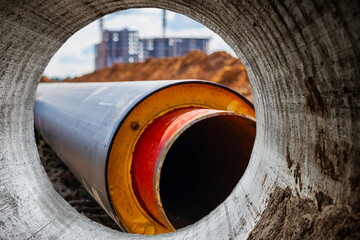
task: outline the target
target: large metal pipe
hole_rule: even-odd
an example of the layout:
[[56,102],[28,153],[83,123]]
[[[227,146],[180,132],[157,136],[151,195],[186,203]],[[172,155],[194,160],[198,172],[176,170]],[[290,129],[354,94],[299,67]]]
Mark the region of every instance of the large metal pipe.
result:
[[150,234],[169,232],[193,223],[208,214],[228,196],[243,174],[250,156],[255,136],[255,114],[252,104],[236,92],[219,85],[207,82],[194,80],[181,80],[177,81],[156,81],[109,83],[58,83],[40,84],[35,103],[35,125],[44,138],[95,199],[119,225],[123,230],[135,233]]

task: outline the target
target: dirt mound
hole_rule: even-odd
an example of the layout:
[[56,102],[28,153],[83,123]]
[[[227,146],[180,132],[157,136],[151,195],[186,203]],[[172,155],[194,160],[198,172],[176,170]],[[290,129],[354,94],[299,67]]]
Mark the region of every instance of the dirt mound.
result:
[[44,83],[52,82],[56,82],[50,79],[45,76],[42,76],[40,82],[46,82]]
[[[225,85],[233,89],[252,101],[251,89],[246,70],[244,66],[239,59],[233,57],[225,52],[215,52],[209,55],[205,54],[197,50],[195,50],[184,56],[169,58],[148,58],[145,62],[127,63],[119,63],[115,64],[111,67],[97,70],[89,74],[71,79],[65,79],[66,82],[96,82],[119,81],[159,80],[180,79],[196,79],[207,80]],[[40,80],[43,82],[52,82],[48,78],[44,77]]]

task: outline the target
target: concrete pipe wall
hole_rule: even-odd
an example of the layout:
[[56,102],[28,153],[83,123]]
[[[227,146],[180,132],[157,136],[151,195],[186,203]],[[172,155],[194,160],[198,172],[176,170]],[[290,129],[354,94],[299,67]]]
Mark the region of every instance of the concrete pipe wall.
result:
[[[178,0],[123,0],[116,1],[104,0],[30,1],[20,0],[12,1],[0,0],[0,7],[0,212],[0,237],[4,239],[94,239],[244,239],[275,238],[294,239],[344,237],[356,238],[359,231],[360,128],[359,118],[360,66],[359,40],[360,26],[359,1],[288,1]],[[257,116],[257,130],[255,144],[247,170],[229,197],[211,213],[193,225],[171,233],[146,237],[113,231],[90,220],[78,213],[55,192],[40,163],[35,144],[33,122],[33,102],[38,81],[49,60],[67,39],[87,24],[106,14],[133,7],[159,7],[184,14],[202,23],[221,36],[234,50],[247,67],[252,85]]]

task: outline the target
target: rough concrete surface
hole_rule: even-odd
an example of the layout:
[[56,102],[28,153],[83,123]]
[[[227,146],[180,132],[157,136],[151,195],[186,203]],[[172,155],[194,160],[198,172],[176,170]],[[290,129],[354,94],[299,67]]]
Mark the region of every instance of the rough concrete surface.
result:
[[[293,224],[291,219],[298,219],[298,224],[313,231],[322,228],[326,231],[333,231],[337,239],[358,237],[358,215],[360,208],[360,159],[360,144],[359,123],[360,103],[359,58],[360,26],[359,1],[300,1],[184,0],[117,0],[72,0],[60,1],[50,0],[16,1],[0,0],[0,191],[0,239],[146,239],[247,239],[261,239],[267,231],[271,233],[278,225],[273,226],[272,199],[282,188],[287,200],[277,203],[283,209],[290,208],[287,215],[278,217],[281,224]],[[233,48],[247,68],[252,85],[257,116],[257,135],[250,163],[242,179],[227,200],[206,217],[193,225],[172,233],[154,236],[143,236],[121,233],[102,226],[79,214],[54,191],[40,163],[36,149],[33,127],[33,103],[37,84],[46,65],[52,56],[69,37],[82,27],[105,14],[132,7],[159,7],[182,13],[202,23],[217,33]],[[282,231],[284,239],[299,234],[295,228]],[[298,209],[309,213],[301,220],[290,215]],[[341,219],[328,224],[320,219],[330,219],[338,215]],[[352,233],[345,236],[338,232],[347,232],[340,229],[351,229]]]

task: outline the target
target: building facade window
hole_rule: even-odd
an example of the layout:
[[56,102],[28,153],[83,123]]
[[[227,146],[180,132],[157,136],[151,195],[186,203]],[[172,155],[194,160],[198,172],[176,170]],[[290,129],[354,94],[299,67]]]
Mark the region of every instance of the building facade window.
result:
[[209,38],[149,38],[140,39],[138,31],[131,31],[127,29],[119,31],[113,31],[105,30],[103,33],[103,37],[101,42],[95,46],[95,63],[96,69],[113,66],[112,65],[117,62],[132,62],[143,61],[150,57],[160,58],[165,57],[172,57],[185,55],[192,50],[197,49],[205,53],[208,53],[208,46]]

